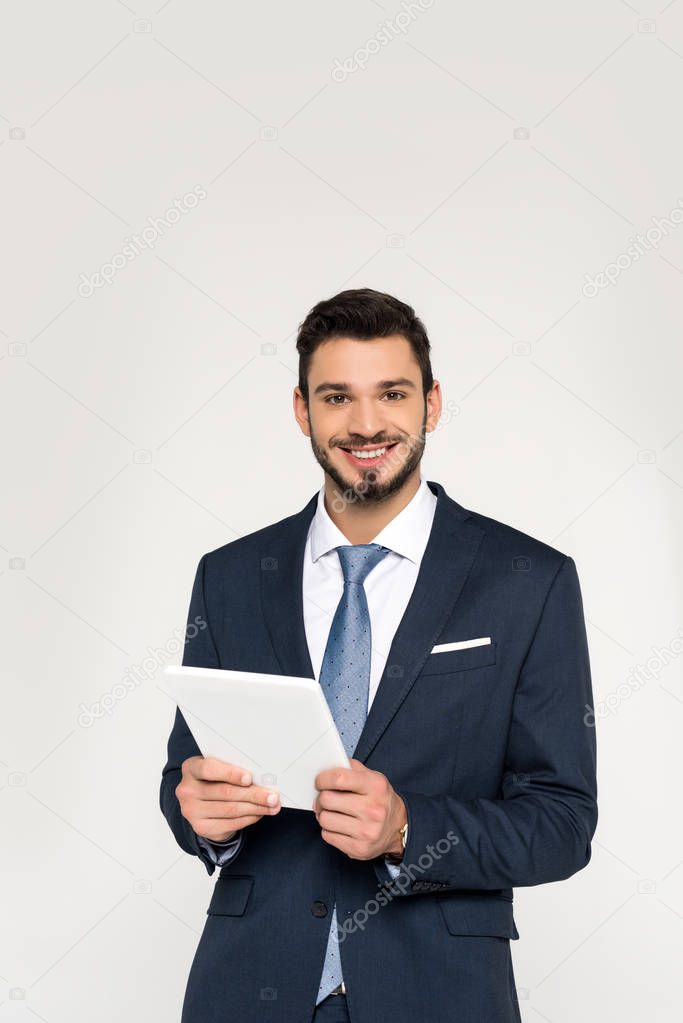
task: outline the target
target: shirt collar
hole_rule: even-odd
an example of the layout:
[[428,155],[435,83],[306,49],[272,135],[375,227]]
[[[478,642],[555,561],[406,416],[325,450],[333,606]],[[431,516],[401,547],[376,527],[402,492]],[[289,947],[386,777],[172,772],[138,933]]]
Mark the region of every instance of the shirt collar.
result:
[[[419,488],[409,502],[370,542],[377,543],[418,564],[428,541],[437,499],[429,487],[425,479],[421,477]],[[324,483],[318,494],[317,507],[310,526],[311,558],[313,562],[339,545],[348,545],[349,541],[332,520],[324,507]]]

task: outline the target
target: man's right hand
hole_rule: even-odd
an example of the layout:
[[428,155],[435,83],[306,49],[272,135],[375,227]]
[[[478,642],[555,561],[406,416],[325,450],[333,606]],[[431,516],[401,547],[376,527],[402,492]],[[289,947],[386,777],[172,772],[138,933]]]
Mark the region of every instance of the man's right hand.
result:
[[[251,773],[247,770],[214,757],[193,756],[185,760],[182,765],[182,778],[175,790],[183,816],[188,820],[196,834],[210,841],[221,842],[228,840],[239,830],[255,823],[264,816],[278,813],[281,807],[278,793],[265,787],[254,785]],[[274,806],[268,802],[274,797]]]

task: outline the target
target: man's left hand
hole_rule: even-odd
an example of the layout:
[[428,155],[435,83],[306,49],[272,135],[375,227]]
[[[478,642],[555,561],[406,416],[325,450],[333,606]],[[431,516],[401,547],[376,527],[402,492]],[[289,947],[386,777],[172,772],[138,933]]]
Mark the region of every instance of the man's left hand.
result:
[[322,838],[353,859],[366,860],[389,854],[401,857],[403,853],[400,830],[407,820],[405,804],[382,773],[369,769],[358,760],[350,759],[351,767],[328,769],[316,775],[315,787],[320,791],[312,806],[321,829]]

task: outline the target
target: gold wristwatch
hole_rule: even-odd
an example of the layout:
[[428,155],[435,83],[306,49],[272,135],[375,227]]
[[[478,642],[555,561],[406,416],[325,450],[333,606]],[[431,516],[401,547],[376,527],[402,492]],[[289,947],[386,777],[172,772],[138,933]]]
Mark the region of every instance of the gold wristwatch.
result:
[[402,849],[403,850],[401,855],[395,854],[386,854],[385,858],[391,863],[398,866],[402,861],[407,842],[408,823],[407,822],[398,830],[401,837]]
[[405,850],[407,842],[408,826],[408,821],[401,827],[400,832],[403,850]]

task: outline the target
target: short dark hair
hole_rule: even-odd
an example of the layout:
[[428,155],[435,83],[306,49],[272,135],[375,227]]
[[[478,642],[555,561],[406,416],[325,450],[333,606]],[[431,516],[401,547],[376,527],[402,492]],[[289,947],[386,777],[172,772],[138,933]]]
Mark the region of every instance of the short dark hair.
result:
[[320,301],[313,307],[300,325],[296,345],[299,356],[299,387],[307,404],[309,399],[308,386],[308,371],[313,353],[322,342],[335,338],[344,337],[365,340],[397,334],[402,335],[409,342],[421,370],[424,397],[433,386],[433,378],[430,357],[430,344],[424,324],[415,314],[413,308],[390,295],[367,288],[343,291],[331,298]]

